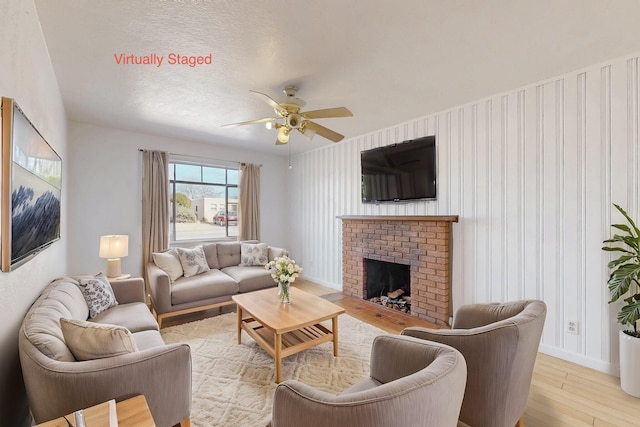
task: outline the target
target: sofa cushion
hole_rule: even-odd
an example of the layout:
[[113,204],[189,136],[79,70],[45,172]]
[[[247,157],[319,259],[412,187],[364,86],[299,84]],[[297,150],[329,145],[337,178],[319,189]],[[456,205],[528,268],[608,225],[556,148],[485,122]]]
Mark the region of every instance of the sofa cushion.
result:
[[93,318],[101,312],[118,304],[111,286],[107,278],[104,273],[100,273],[92,278],[80,278],[77,282],[89,309],[89,318]]
[[218,258],[217,247],[217,243],[210,243],[202,245],[203,249],[208,264],[211,269],[219,269]]
[[232,278],[218,270],[211,270],[207,272],[193,277],[184,277],[176,280],[172,286],[171,295],[171,301],[172,305],[187,303],[206,299],[233,295],[238,293],[238,283]]
[[82,320],[61,318],[60,325],[67,346],[73,354],[76,360],[81,361],[98,359],[116,356],[133,352],[137,350],[136,344],[130,331],[123,327],[115,325],[98,324]]
[[133,333],[148,330],[158,330],[158,325],[156,320],[145,303],[136,302],[138,303],[121,304],[103,312],[91,320],[94,323],[119,325],[125,327]]
[[65,277],[54,281],[46,287],[27,313],[23,322],[23,331],[27,339],[41,352],[51,359],[62,361],[73,361],[76,359],[66,345],[59,323],[61,317],[86,320],[89,312],[88,307],[80,290],[77,281],[69,277]]
[[165,345],[160,333],[157,331],[142,331],[133,334],[133,338],[139,351],[145,350],[150,348],[159,347]]
[[251,243],[241,243],[241,261],[240,266],[265,266],[268,262],[268,255],[269,249],[267,244],[265,243],[249,244]]
[[161,252],[153,253],[152,256],[155,264],[167,274],[172,282],[183,275],[183,268],[178,254],[176,249],[172,248],[165,252]]
[[241,293],[249,292],[276,286],[276,284],[272,278],[270,271],[265,270],[263,266],[231,266],[222,269],[221,271],[234,279],[238,284],[240,294]]
[[210,270],[202,246],[198,246],[192,249],[182,248],[177,248],[177,249],[184,273],[184,277],[189,277],[204,273]]
[[241,242],[222,242],[217,244],[218,264],[220,269],[231,266],[238,266],[241,261]]

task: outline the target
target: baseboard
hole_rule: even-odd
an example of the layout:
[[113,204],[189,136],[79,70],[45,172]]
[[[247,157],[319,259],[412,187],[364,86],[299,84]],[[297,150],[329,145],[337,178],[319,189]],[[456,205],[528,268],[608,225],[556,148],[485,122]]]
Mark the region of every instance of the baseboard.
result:
[[541,344],[539,348],[540,352],[560,359],[586,367],[614,376],[619,377],[619,365],[594,359],[573,353],[572,353],[553,347],[547,345]]
[[339,292],[341,292],[343,288],[339,285],[334,283],[328,282],[325,281],[321,279],[304,275],[299,277],[302,279],[327,287],[334,289]]

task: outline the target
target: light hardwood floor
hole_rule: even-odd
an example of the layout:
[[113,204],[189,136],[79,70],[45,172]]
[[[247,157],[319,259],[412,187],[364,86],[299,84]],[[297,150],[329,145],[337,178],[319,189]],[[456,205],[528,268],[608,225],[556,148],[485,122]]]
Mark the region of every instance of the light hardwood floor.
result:
[[[537,358],[524,422],[526,427],[559,427],[572,426],[623,427],[640,426],[640,399],[629,396],[620,389],[619,378],[539,353]],[[437,327],[428,322],[418,318],[389,310],[359,299],[343,295],[333,289],[299,279],[294,285],[306,291],[325,298],[344,308],[349,315],[391,333],[399,333],[403,328],[411,326]],[[197,320],[213,314],[205,312],[173,318],[166,321],[166,326]]]

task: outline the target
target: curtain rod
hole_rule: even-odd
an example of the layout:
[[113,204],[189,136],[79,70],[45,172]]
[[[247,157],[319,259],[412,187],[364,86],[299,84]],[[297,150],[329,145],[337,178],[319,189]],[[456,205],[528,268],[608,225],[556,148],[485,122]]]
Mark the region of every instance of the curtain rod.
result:
[[[217,159],[213,158],[198,156],[183,154],[169,152],[168,154],[176,156],[189,157],[196,159],[202,159],[215,161],[222,162],[230,162],[237,163],[242,166],[244,166],[248,164],[245,162],[239,162],[228,160]],[[155,150],[150,150],[139,148],[138,151],[140,152],[149,151],[153,151]],[[262,167],[262,164],[259,164],[260,167]]]

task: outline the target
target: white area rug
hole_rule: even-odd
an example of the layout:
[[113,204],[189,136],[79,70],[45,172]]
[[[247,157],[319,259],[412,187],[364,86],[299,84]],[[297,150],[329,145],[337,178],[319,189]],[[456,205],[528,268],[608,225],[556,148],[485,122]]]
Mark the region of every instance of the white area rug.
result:
[[[237,345],[236,324],[237,318],[234,312],[199,321],[162,329],[161,333],[166,343],[188,342],[192,350],[193,377],[191,425],[195,427],[228,426],[260,427],[267,424],[271,416],[273,394],[276,386],[274,360],[256,344],[254,340],[243,332],[241,345]],[[368,376],[371,345],[375,336],[386,333],[382,330],[344,314],[339,317],[339,356],[334,358],[332,343],[325,343],[283,359],[282,366],[282,380],[295,379],[324,391],[337,394],[351,385]]]

